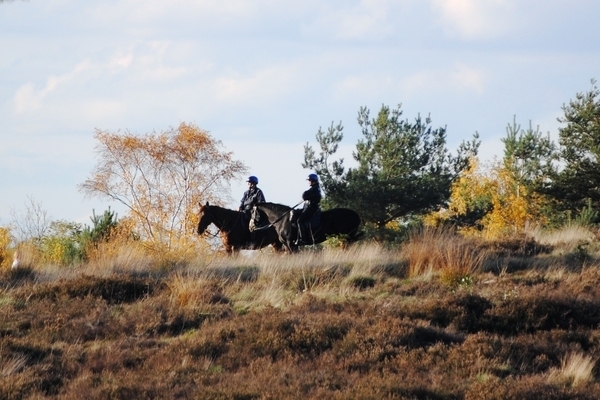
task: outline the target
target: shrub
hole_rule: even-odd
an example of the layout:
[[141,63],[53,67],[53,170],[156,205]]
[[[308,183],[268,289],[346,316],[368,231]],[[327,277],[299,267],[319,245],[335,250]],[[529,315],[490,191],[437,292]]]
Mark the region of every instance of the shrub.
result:
[[374,277],[370,276],[353,276],[348,279],[348,281],[352,286],[362,290],[373,287],[375,286],[376,280]]
[[9,228],[0,227],[0,269],[9,267],[12,262],[12,253],[9,248],[13,240]]

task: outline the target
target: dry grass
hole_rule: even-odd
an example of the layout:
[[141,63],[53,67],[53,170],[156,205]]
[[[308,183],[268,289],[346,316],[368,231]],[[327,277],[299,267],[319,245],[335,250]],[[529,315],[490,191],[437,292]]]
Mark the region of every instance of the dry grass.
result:
[[13,258],[16,256],[19,260],[19,268],[32,268],[41,264],[41,255],[36,247],[29,243],[23,243],[16,248],[13,254]]
[[28,357],[22,354],[14,354],[11,358],[7,359],[0,357],[0,378],[7,378],[19,373],[25,368],[28,362]]
[[445,228],[426,228],[412,233],[408,242],[404,245],[402,254],[408,261],[409,277],[420,277],[428,281],[438,274],[443,282],[453,285],[465,283],[470,283],[473,275],[481,270],[484,263],[489,255],[487,251],[480,247],[472,240],[466,239]]
[[544,245],[548,245],[561,248],[572,248],[583,242],[590,242],[595,240],[595,235],[589,228],[575,225],[570,225],[557,230],[545,230],[538,228],[531,228],[526,232],[538,243]]
[[169,297],[173,306],[181,308],[201,308],[203,304],[209,302],[218,292],[213,286],[211,281],[202,276],[197,276],[194,274],[175,273],[167,279],[166,283],[170,292]]
[[360,294],[362,288],[372,285],[381,274],[403,275],[403,263],[399,261],[397,252],[385,249],[377,245],[361,245],[346,250],[336,249],[325,249],[321,251],[306,251],[293,256],[276,254],[268,252],[257,252],[232,258],[217,258],[206,264],[205,274],[228,281],[225,290],[227,296],[239,302],[239,309],[245,311],[267,307],[283,308],[295,304],[299,293],[310,293],[315,296],[333,301],[344,301]]
[[439,229],[432,229],[428,228],[421,231],[413,232],[410,236],[408,241],[403,247],[403,256],[408,260],[409,268],[409,276],[413,277],[426,275],[431,277],[431,272],[440,269],[441,263],[440,254],[437,249],[438,244],[448,240],[453,237],[447,230]]
[[147,271],[149,268],[153,267],[156,263],[141,244],[133,242],[127,242],[123,244],[105,243],[100,243],[98,247],[94,252],[90,260],[85,266],[88,273],[101,274],[111,274],[115,272],[122,273],[131,273]]
[[586,383],[592,382],[594,377],[593,372],[596,362],[593,357],[578,352],[569,354],[562,359],[560,368],[555,368],[551,370],[548,376],[548,382],[560,384],[565,384],[573,386],[577,386]]
[[[600,391],[596,361],[600,356],[600,267],[593,261],[576,270],[562,266],[559,258],[549,269],[506,270],[501,274],[482,271],[483,258],[496,256],[479,243],[462,240],[448,231],[416,232],[405,245],[391,249],[369,243],[344,249],[307,250],[292,256],[263,251],[247,252],[232,258],[206,252],[168,266],[159,265],[135,248],[124,248],[86,264],[69,268],[36,265],[22,272],[2,270],[0,278],[0,398],[123,399],[135,398],[282,399],[288,398],[509,399],[535,398],[554,399],[595,399]],[[474,278],[465,286],[455,277]]]
[[536,242],[544,246],[548,246],[552,248],[552,255],[560,256],[568,254],[571,254],[575,261],[585,261],[588,255],[592,255],[596,257],[600,255],[600,244],[593,229],[589,227],[574,225],[569,225],[557,230],[551,230],[531,229],[527,232]]

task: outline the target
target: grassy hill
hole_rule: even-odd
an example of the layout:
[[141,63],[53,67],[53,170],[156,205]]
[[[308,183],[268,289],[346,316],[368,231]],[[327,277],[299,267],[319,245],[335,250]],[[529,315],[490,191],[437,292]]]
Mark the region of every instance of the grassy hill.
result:
[[368,243],[346,249],[310,249],[295,255],[280,255],[267,251],[244,254],[231,258],[209,253],[168,268],[157,266],[138,254],[122,252],[108,259],[71,268],[32,265],[0,272],[0,399],[156,399],[186,398],[221,399],[350,399],[597,399],[600,392],[598,361],[600,354],[600,265],[596,258],[598,244],[594,233],[578,228],[491,243],[469,240],[440,230],[416,233],[405,244],[391,248]]

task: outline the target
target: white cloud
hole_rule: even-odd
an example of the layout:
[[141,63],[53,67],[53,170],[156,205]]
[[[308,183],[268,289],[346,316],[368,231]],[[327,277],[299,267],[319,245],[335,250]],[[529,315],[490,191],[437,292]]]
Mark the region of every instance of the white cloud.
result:
[[383,99],[377,97],[380,97],[384,88],[388,91],[394,93],[398,92],[400,85],[397,78],[389,74],[379,74],[366,73],[362,74],[354,74],[343,77],[333,84],[332,92],[334,98],[338,101],[345,101],[349,99],[356,99],[362,104],[366,101],[374,100],[379,102]]
[[463,39],[473,40],[495,38],[509,32],[512,27],[512,15],[515,8],[512,0],[432,0],[432,8],[440,17],[440,21],[444,28],[449,33],[457,36]]
[[[306,171],[301,168],[303,143],[312,141],[319,126],[341,121],[346,127],[344,140],[351,145],[361,133],[355,122],[358,106],[367,105],[374,111],[382,104],[394,106],[400,101],[409,119],[418,112],[431,112],[436,125],[448,125],[452,141],[478,130],[483,135],[504,134],[505,123],[514,115],[539,121],[542,131],[555,130],[550,120],[576,92],[586,89],[598,66],[598,33],[593,20],[600,6],[590,0],[565,2],[498,0],[337,0],[290,2],[275,0],[160,0],[111,0],[104,2],[54,0],[46,2],[13,2],[0,17],[0,68],[3,72],[0,82],[0,175],[39,182],[40,187],[52,179],[52,188],[43,187],[68,217],[79,194],[59,192],[65,187],[73,187],[84,178],[68,174],[87,171],[93,156],[93,128],[147,132],[187,121],[199,124],[236,151],[235,137],[250,143],[239,144],[241,157],[261,179],[269,199],[293,205],[304,188]],[[232,192],[237,201],[245,187],[243,183]],[[499,147],[484,137],[483,142],[492,151]],[[1,198],[0,209],[7,209],[7,199]]]
[[407,76],[401,80],[400,85],[403,93],[415,95],[424,92],[426,93],[434,91],[438,93],[451,93],[455,94],[467,93],[479,95],[484,93],[486,86],[486,74],[483,70],[461,63],[457,63],[445,69],[434,69],[422,70]]
[[41,90],[36,90],[33,83],[29,82],[21,86],[16,92],[14,97],[15,109],[16,113],[23,113],[27,111],[34,111],[39,108],[40,104],[51,92],[55,90],[59,83],[59,82],[65,80],[51,75],[47,80],[45,85]]
[[257,6],[257,2],[251,2],[244,0],[230,0],[226,2],[219,0],[172,0],[168,2],[157,0],[153,1],[141,0],[129,0],[127,6],[129,8],[135,8],[137,12],[134,18],[145,22],[154,19],[162,19],[166,16],[181,15],[208,15],[207,22],[214,22],[223,18],[229,19],[233,17],[238,18],[243,17],[247,18]]
[[128,51],[124,53],[120,52],[114,55],[108,64],[108,67],[114,74],[130,67],[133,61],[133,51]]
[[91,99],[81,105],[81,116],[88,121],[98,121],[109,120],[122,115],[128,111],[127,104],[123,101],[103,99]]
[[155,0],[120,0],[108,5],[104,2],[100,3],[90,3],[92,10],[88,12],[90,24],[102,27],[107,25],[116,26],[123,26],[125,31],[129,31],[137,36],[153,37],[159,35],[174,37],[187,33],[210,32],[220,31],[225,33],[245,31],[252,29],[260,29],[273,22],[273,15],[290,12],[304,7],[303,5],[291,4],[273,0],[230,0],[226,1],[218,0],[173,0],[169,1]]
[[325,3],[319,7],[315,17],[304,24],[303,30],[312,36],[327,37],[340,40],[381,40],[393,35],[395,31],[395,22],[393,17],[397,14],[395,9],[403,4],[401,2],[386,0],[361,0],[354,6],[348,6],[348,3],[338,4]]
[[483,94],[485,87],[485,73],[481,70],[461,63],[455,64],[454,70],[450,74],[451,78],[450,81],[455,88],[459,90],[473,92],[477,94]]
[[217,77],[212,85],[213,95],[218,101],[231,104],[248,104],[268,102],[274,101],[283,94],[293,92],[297,82],[295,82],[296,69],[294,65],[278,65],[265,68],[252,72],[250,76],[242,76],[238,73],[232,73],[228,76]]
[[36,109],[39,102],[39,95],[36,95],[35,90],[33,83],[28,83],[21,86],[17,91],[14,96],[15,110],[17,113],[21,113],[28,109]]
[[363,0],[355,8],[339,11],[339,15],[335,16],[339,21],[335,34],[336,38],[347,40],[356,39],[363,40],[370,37],[376,39],[385,38],[394,32],[393,26],[388,19],[389,14],[390,2],[386,0]]
[[170,60],[167,55],[172,46],[172,42],[164,40],[159,42],[155,40],[144,43],[140,45],[132,59],[133,66],[136,70],[135,74],[138,78],[145,79],[149,81],[162,80],[171,80],[182,76],[189,69],[186,67],[169,65],[172,63],[177,63],[177,60]]
[[14,106],[14,110],[19,114],[39,109],[44,99],[58,88],[58,87],[66,84],[75,77],[90,68],[91,64],[87,61],[83,61],[75,66],[71,71],[59,76],[52,75],[47,78],[44,87],[37,91],[33,83],[29,82],[22,85],[18,88],[13,98]]

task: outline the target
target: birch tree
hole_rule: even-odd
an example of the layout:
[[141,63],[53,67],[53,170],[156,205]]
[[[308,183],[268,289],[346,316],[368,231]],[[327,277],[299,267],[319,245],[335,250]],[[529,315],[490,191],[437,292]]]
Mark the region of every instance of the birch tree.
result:
[[79,189],[87,195],[107,198],[123,204],[129,211],[129,215],[135,222],[135,226],[142,239],[172,247],[174,239],[186,235],[193,235],[197,224],[197,207],[200,202],[221,202],[229,196],[230,182],[247,171],[246,166],[233,158],[233,153],[225,151],[221,142],[215,139],[207,132],[192,124],[181,123],[178,127],[139,136],[128,132],[113,132],[97,129],[94,136],[98,143],[96,147],[99,159],[89,178],[79,185]]

